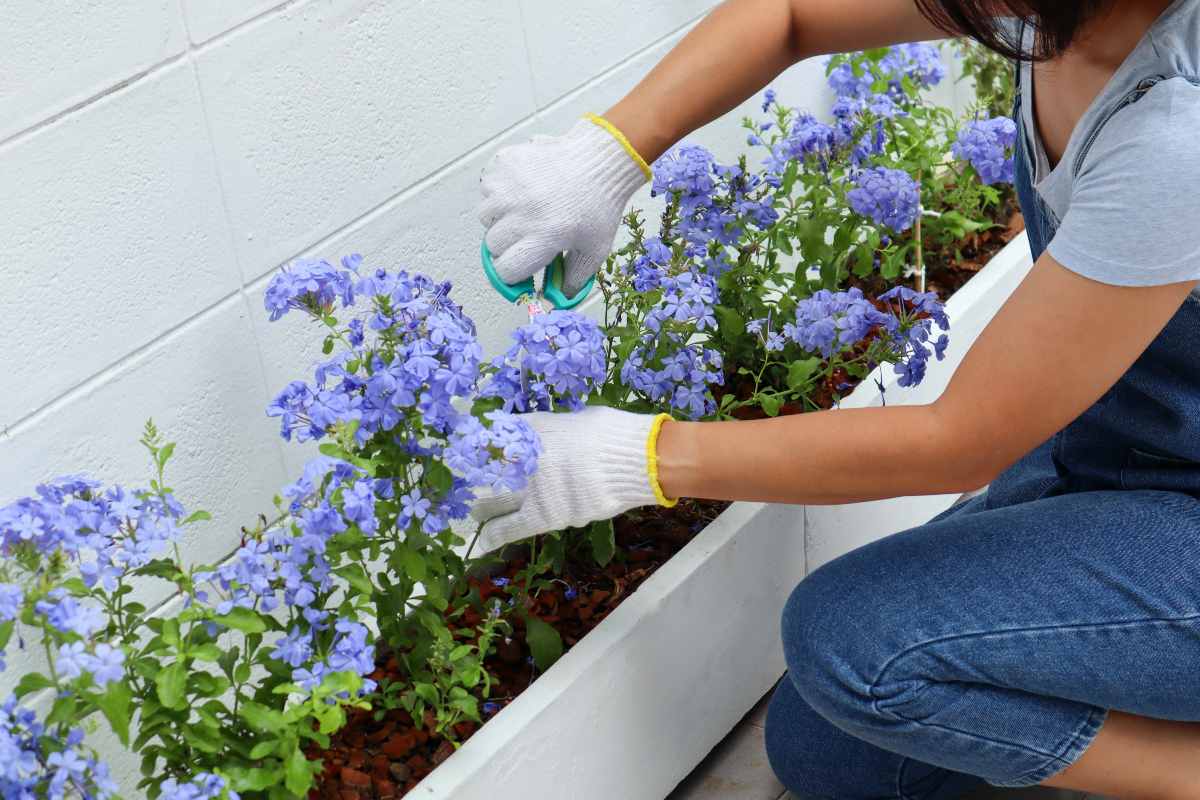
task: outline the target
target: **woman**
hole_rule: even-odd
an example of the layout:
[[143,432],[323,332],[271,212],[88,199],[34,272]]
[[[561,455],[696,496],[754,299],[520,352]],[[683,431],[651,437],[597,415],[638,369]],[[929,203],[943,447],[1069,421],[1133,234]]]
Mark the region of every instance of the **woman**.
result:
[[603,118],[587,118],[560,138],[544,138],[500,152],[484,174],[480,215],[500,274],[511,283],[530,275],[559,250],[569,251],[568,290],[583,284],[610,249],[623,207],[653,160],[683,135],[727,111],[802,57],[962,33],[1020,59],[1018,186],[1036,264],[972,349],[942,397],[930,406],[841,410],[754,422],[681,423],[595,407],[576,416],[533,415],[546,451],[527,495],[501,498],[478,508],[488,547],[678,496],[814,504],[991,488],[927,525],[871,544],[818,569],[796,588],[783,614],[783,639],[790,672],[773,697],[767,725],[768,755],[781,780],[801,798],[953,798],[982,785],[1052,785],[1129,798],[1200,798],[1200,698],[1200,295],[1200,199],[1200,0],[1028,0],[732,0],[716,10]]

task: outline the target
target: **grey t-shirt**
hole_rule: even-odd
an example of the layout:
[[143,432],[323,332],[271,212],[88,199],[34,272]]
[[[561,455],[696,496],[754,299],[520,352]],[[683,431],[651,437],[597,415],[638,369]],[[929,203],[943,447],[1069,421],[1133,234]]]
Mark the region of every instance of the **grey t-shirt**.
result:
[[[1151,27],[1078,122],[1061,159],[1052,170],[1033,121],[1032,91],[1037,91],[1029,64],[1022,64],[1021,84],[1026,93],[1020,122],[1029,136],[1031,172],[1035,190],[1060,224],[1047,251],[1068,269],[1103,283],[1138,287],[1200,279],[1200,0],[1175,0]],[[1026,25],[1026,45],[1032,44],[1033,29]],[[1121,105],[1137,91],[1139,100]]]

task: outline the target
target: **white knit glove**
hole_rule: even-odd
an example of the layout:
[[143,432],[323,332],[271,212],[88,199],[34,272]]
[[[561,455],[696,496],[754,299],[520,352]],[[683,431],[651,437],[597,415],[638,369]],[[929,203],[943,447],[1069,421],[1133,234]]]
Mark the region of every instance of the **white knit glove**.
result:
[[539,436],[543,449],[536,472],[523,492],[503,493],[477,500],[471,512],[474,518],[484,523],[475,551],[481,555],[534,535],[570,527],[578,527],[609,518],[636,507],[661,504],[668,507],[676,502],[665,497],[658,485],[656,448],[659,429],[670,417],[635,414],[605,407],[590,407],[578,413],[537,412],[523,416]]
[[620,132],[600,117],[590,116],[577,123],[566,135],[559,137],[537,136],[530,142],[500,150],[485,169],[481,179],[482,200],[476,212],[487,232],[485,239],[499,277],[506,283],[515,284],[537,273],[559,253],[567,250],[564,291],[570,298],[601,268],[611,249],[626,205],[633,194],[650,176],[649,168]]

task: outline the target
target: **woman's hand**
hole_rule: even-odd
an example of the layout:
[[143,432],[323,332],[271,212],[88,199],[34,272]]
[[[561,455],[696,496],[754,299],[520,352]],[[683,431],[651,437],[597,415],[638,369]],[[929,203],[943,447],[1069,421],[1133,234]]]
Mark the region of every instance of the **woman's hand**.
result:
[[649,178],[650,169],[619,132],[600,117],[586,117],[562,137],[537,136],[530,142],[500,150],[486,167],[481,180],[482,199],[477,214],[487,231],[485,240],[500,278],[511,285],[536,274],[560,252],[567,250],[564,292],[572,297],[603,264],[610,251],[625,208],[632,194]]
[[477,209],[497,273],[507,284],[519,283],[539,271],[561,251],[568,251],[564,291],[573,296],[605,261],[612,245],[625,207],[633,192],[651,177],[647,162],[652,162],[682,137],[731,109],[798,60],[819,54],[936,37],[942,34],[921,15],[912,0],[733,0],[723,3],[683,38],[640,84],[604,116],[583,119],[563,137],[535,137],[531,142],[500,150],[485,169],[482,180],[483,201]]
[[478,552],[489,552],[534,535],[570,527],[581,527],[594,521],[608,519],[633,508],[655,504],[674,505],[656,488],[656,440],[666,417],[636,414],[603,407],[590,407],[581,412],[570,414],[539,412],[524,417],[538,434],[543,449],[536,472],[525,491],[481,498],[472,509],[472,517],[485,522],[478,541]]

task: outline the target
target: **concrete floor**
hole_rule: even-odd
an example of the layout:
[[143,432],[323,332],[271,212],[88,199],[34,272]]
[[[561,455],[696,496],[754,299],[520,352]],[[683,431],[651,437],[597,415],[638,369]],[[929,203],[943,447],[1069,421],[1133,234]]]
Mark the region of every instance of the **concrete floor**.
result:
[[[666,800],[787,800],[791,797],[775,777],[768,763],[763,742],[767,702],[765,697],[742,721],[676,789]],[[974,794],[961,800],[1103,800],[1076,792],[1036,788],[1025,790],[991,790]]]

